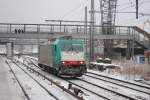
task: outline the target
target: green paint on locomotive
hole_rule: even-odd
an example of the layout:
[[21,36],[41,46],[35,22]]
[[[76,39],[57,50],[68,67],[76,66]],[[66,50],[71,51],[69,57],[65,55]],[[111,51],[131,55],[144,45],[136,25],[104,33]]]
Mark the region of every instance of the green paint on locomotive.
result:
[[52,46],[53,50],[52,49],[53,57],[53,65],[58,67],[59,66],[62,64],[61,59],[61,50],[62,52],[61,47],[64,43],[65,44],[71,43],[72,44],[81,44],[82,48],[83,46],[83,51],[81,52],[84,52],[84,59],[86,59],[85,52],[85,48],[83,42],[80,40],[69,40],[61,39],[57,39],[54,43],[53,48]]

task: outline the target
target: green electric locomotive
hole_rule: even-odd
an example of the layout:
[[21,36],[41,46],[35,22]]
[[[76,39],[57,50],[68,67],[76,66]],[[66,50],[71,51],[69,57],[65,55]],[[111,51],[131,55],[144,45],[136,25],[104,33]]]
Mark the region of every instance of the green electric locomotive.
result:
[[79,77],[86,73],[86,67],[85,60],[86,62],[85,50],[83,42],[81,40],[77,40],[67,39],[59,38],[61,39],[57,39],[54,43],[47,44],[45,45],[40,45],[39,48],[39,66],[45,70],[49,72],[57,74],[59,76],[66,76]]

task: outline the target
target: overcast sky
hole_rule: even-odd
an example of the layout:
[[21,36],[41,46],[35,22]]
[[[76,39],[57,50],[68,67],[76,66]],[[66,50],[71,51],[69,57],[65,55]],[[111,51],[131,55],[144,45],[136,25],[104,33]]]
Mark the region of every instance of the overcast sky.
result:
[[[76,19],[81,19],[81,13],[83,16],[84,9],[82,10],[79,9],[79,7],[84,7],[85,3],[88,0],[0,0],[0,22],[12,22],[35,23],[43,23],[45,19],[61,19],[62,17],[67,18],[71,17],[71,14],[73,14],[73,17],[76,16],[75,20]],[[78,14],[80,11],[80,15]],[[74,19],[73,18],[69,18],[72,19]],[[71,11],[72,9],[72,12]],[[78,11],[75,11],[76,10]],[[75,13],[77,14],[74,14]]]
[[[55,19],[74,20],[84,20],[84,7],[88,5],[88,9],[90,9],[90,0],[0,0],[0,22],[9,23],[49,23],[44,21],[46,19]],[[117,14],[116,23],[116,24],[123,25],[143,25],[144,21],[150,19],[150,16],[139,16],[139,20],[135,19],[135,14]],[[117,9],[119,11],[135,11],[135,0],[118,0]],[[139,12],[148,13],[150,13],[150,0],[139,0]],[[95,9],[98,10],[99,10],[99,0],[95,0]],[[100,14],[96,14],[96,19],[100,18]]]

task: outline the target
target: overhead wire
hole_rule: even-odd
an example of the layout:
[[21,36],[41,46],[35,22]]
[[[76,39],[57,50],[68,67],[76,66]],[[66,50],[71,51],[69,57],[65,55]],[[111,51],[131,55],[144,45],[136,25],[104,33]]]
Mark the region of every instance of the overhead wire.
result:
[[145,17],[141,16],[137,19],[133,18],[129,18],[125,20],[127,21],[121,21],[122,24],[125,24],[132,23],[132,24],[141,22],[142,21],[147,20],[147,17],[143,16]]
[[[124,24],[129,24],[127,23],[135,24],[133,23],[137,24],[144,21],[145,20],[149,18],[150,17],[144,16],[146,15],[142,16],[142,14],[143,13],[139,14],[141,13],[138,14],[141,15],[141,17],[140,15],[138,19],[134,18],[136,17],[133,18],[133,16],[131,16],[132,18],[127,19],[123,20],[120,20],[119,23]],[[127,5],[128,4],[128,6],[121,8],[117,9],[117,11],[122,12],[120,11],[127,10],[129,9],[130,10],[134,7],[136,7],[135,0],[134,1],[134,2],[131,0],[129,0],[130,3],[123,3]],[[139,0],[139,7],[140,7],[145,4],[150,3],[150,0]],[[143,14],[145,14],[144,11]],[[119,14],[116,15],[119,16]],[[119,19],[118,18],[118,20],[119,20]],[[118,25],[118,22],[117,23]]]
[[[130,5],[128,5],[125,7],[119,9],[119,11],[122,10],[128,9],[136,6],[132,4],[134,3],[130,3]],[[129,3],[128,2],[128,4],[129,4]]]
[[[72,16],[70,13],[70,16],[68,15],[69,18],[67,18],[68,20],[70,18],[73,19],[77,17],[78,15],[78,19],[80,15],[81,17],[81,14],[77,14],[77,11],[76,13],[72,13]],[[85,10],[83,8],[80,8],[81,11],[82,9]],[[66,17],[62,18],[65,19]]]
[[146,4],[150,3],[150,1],[143,1],[139,3],[139,7],[140,7],[144,4],[146,3]]
[[[132,22],[132,25],[133,23],[139,23],[139,21],[145,20],[145,16],[143,20],[143,16],[140,16],[140,18],[138,20],[134,18],[125,19],[126,21],[122,21],[122,23],[124,22],[124,25],[125,23],[129,23],[130,22],[131,23]],[[136,5],[132,0],[129,0],[130,3],[128,3],[128,4],[130,4],[129,6],[125,7],[124,8],[118,9],[118,11],[127,10],[127,9],[131,9],[132,7],[135,7]],[[142,0],[139,0],[139,4],[141,4],[141,1],[143,5],[146,2]],[[150,2],[150,1],[147,1],[147,2]],[[127,3],[126,3],[127,4]]]
[[129,2],[124,2],[126,3],[123,3],[120,5],[117,6],[125,5],[129,5]]
[[77,6],[69,11],[63,15],[60,19],[63,19],[67,16],[74,13],[76,11],[82,8],[84,6],[82,5],[88,4],[86,3],[90,0],[85,0],[82,2]]
[[[67,16],[70,16],[72,18],[76,16],[79,16],[79,15],[73,12],[76,12],[77,10],[80,10],[83,9],[82,7],[83,7],[83,5],[85,5],[86,4],[87,5],[87,3],[89,0],[85,0],[79,4],[78,6],[70,10],[71,10],[66,13],[66,14],[63,15],[63,16],[60,18],[63,19],[66,18]],[[126,7],[121,8],[117,9],[117,11],[123,11],[124,10],[130,9],[134,7],[137,6],[135,5],[135,2],[132,1],[132,0],[129,0],[128,2],[122,4],[127,5]],[[144,2],[143,0],[139,0],[139,3],[141,7],[141,5],[145,4],[146,3],[150,2],[150,1],[146,0]],[[131,18],[127,20],[132,20],[136,18]],[[142,16],[140,16],[140,19]],[[74,14],[72,15],[72,14]],[[74,16],[72,17],[72,16]],[[134,0],[135,1],[135,0]],[[71,16],[70,15],[71,15]]]
[[134,1],[134,2],[131,0],[130,0],[127,2],[120,5],[126,5],[124,4],[128,5],[122,8],[118,8],[120,9],[117,8],[117,11],[119,11],[119,12],[123,10],[132,9],[130,8],[136,7],[136,5],[135,0]]
[[[131,4],[127,6],[119,9],[119,10],[126,10],[126,9],[129,9],[129,8],[136,7],[136,4],[133,1],[130,0],[129,1],[128,3],[125,3],[125,4]],[[141,5],[145,4],[145,3],[150,3],[150,0],[145,0],[144,2],[143,0],[139,0],[139,8],[141,7]],[[123,3],[122,5],[124,5]],[[129,3],[130,2],[130,3]]]

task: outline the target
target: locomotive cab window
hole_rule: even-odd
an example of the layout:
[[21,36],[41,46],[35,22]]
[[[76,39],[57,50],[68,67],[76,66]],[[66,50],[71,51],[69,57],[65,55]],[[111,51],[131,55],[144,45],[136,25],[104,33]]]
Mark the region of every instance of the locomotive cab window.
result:
[[78,44],[68,43],[64,43],[66,44],[62,44],[61,49],[63,51],[83,51],[83,49],[82,44]]

